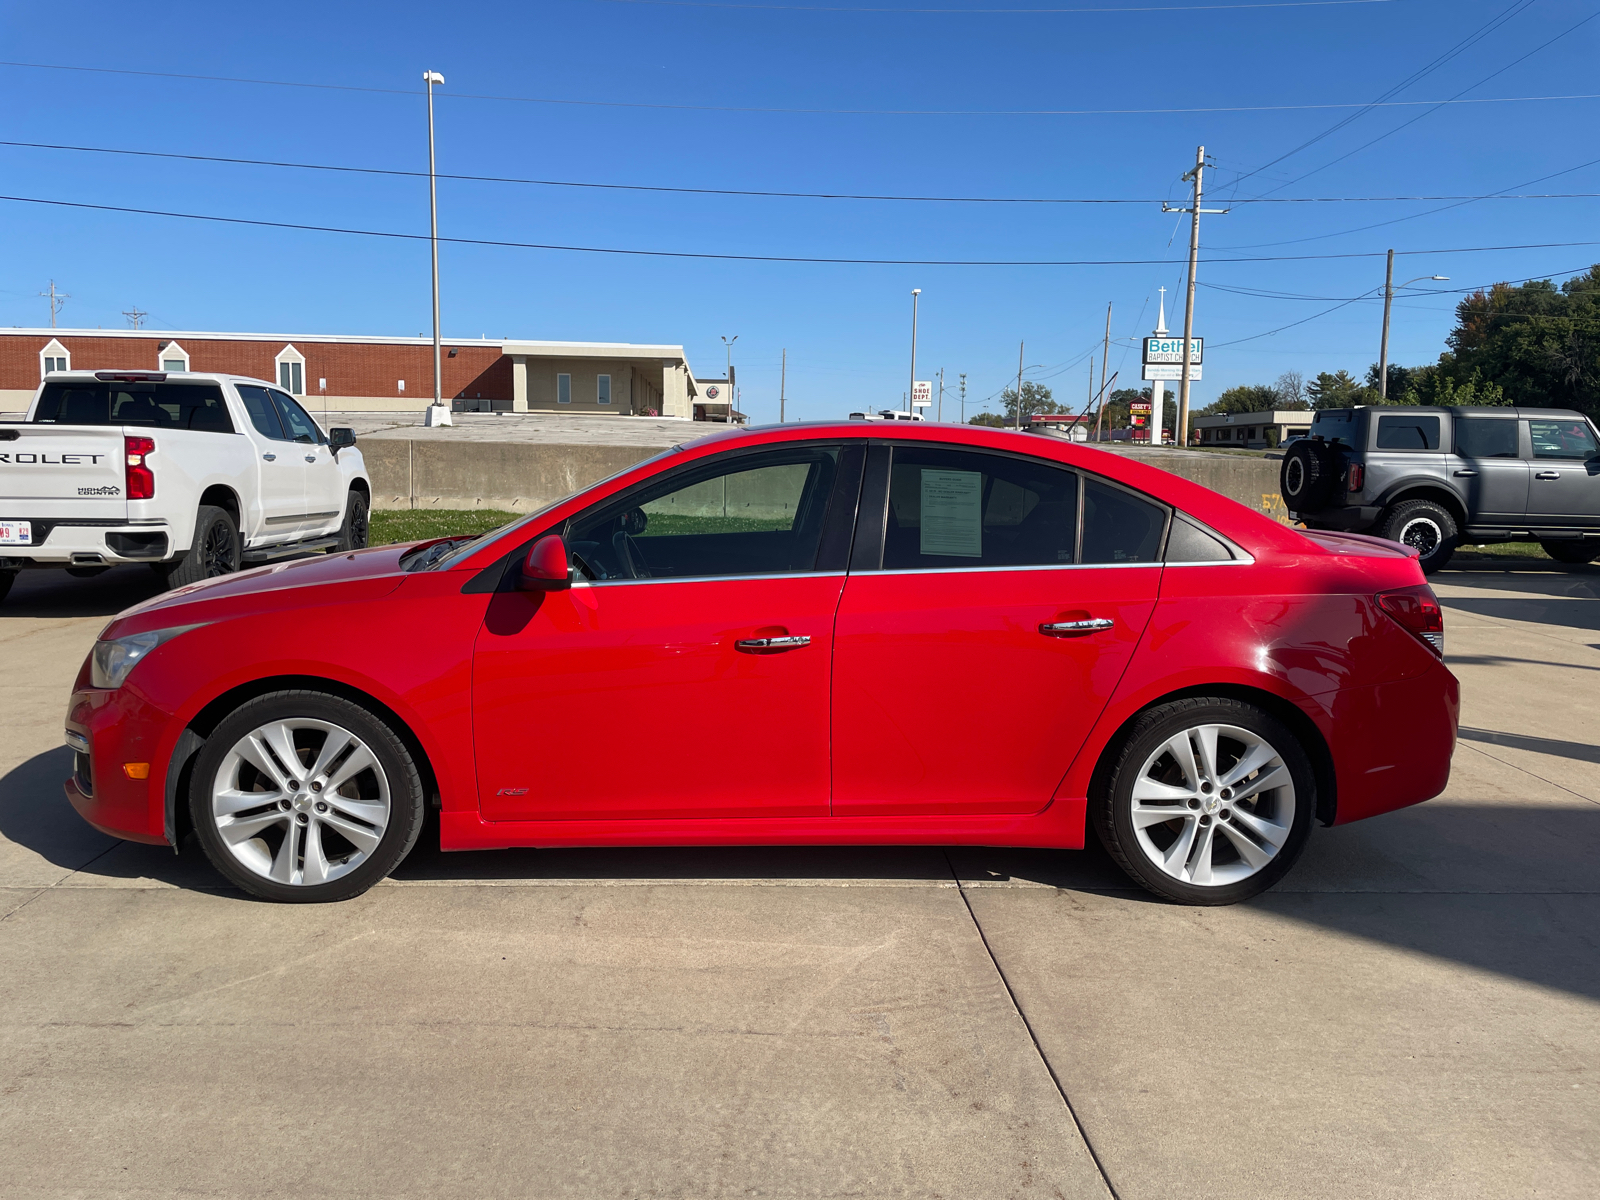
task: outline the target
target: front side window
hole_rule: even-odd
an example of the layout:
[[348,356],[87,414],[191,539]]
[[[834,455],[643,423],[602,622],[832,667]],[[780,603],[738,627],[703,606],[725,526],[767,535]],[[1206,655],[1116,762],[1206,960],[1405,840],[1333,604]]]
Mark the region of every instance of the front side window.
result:
[[806,446],[740,456],[674,475],[627,493],[573,519],[566,533],[569,550],[580,575],[598,580],[766,575],[815,570],[827,506],[841,455],[839,446]]
[[307,444],[318,444],[325,440],[319,428],[311,417],[292,398],[281,392],[274,391],[269,393],[278,410],[280,418],[290,440]]
[[1533,457],[1537,459],[1586,459],[1597,454],[1596,439],[1588,424],[1579,417],[1554,419],[1529,419],[1528,424]]
[[280,441],[287,440],[275,405],[267,388],[249,385],[238,385],[238,393],[254,428],[266,438]]
[[1477,418],[1458,418],[1455,424],[1455,453],[1460,457],[1476,459],[1491,458],[1518,458],[1518,423],[1513,419]]
[[571,404],[571,374],[557,374],[557,404]]
[[1440,419],[1438,415],[1428,414],[1424,415],[1383,415],[1378,418],[1377,446],[1378,450],[1437,451],[1440,445]]
[[973,451],[906,445],[893,448],[882,566],[888,570],[902,570],[1018,566],[1057,566],[1076,560],[1077,498],[1078,475],[1070,470],[1034,460]]
[[611,375],[597,375],[597,404],[602,405],[610,405],[612,401],[611,388]]

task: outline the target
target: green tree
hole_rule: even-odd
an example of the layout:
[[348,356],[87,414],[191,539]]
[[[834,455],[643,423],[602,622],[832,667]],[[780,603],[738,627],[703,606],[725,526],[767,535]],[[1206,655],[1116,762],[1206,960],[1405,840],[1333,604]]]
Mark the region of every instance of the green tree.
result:
[[1376,391],[1359,383],[1346,371],[1342,369],[1334,373],[1321,372],[1304,389],[1314,409],[1350,408],[1359,405],[1373,403],[1376,398]]
[[[1023,401],[1022,424],[1026,425],[1032,414],[1051,415],[1071,412],[1071,408],[1060,405],[1053,400],[1051,388],[1031,381],[1024,381],[1022,385],[1022,397]],[[1017,393],[1015,387],[1008,387],[1001,392],[1002,410],[1000,414],[983,413],[969,420],[969,424],[996,427],[1014,427],[1017,421]]]
[[1212,404],[1198,410],[1195,415],[1208,415],[1270,411],[1277,407],[1279,395],[1275,387],[1264,385],[1243,385],[1225,389]]

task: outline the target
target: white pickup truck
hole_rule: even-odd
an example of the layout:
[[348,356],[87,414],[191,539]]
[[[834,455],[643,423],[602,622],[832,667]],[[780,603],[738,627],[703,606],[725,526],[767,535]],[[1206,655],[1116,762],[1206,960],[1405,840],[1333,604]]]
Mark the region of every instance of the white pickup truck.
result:
[[122,563],[147,563],[175,587],[302,551],[355,549],[367,545],[370,482],[350,428],[323,431],[299,403],[270,382],[228,375],[129,371],[53,372],[42,382],[23,423],[0,424],[0,599],[6,595],[21,568],[63,568],[75,575],[93,575]]

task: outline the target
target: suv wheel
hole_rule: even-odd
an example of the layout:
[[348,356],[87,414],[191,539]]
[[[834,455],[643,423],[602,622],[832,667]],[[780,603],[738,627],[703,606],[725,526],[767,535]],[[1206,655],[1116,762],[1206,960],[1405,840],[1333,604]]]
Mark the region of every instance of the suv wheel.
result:
[[1424,572],[1430,574],[1442,567],[1450,560],[1459,542],[1458,526],[1452,514],[1440,504],[1426,500],[1408,500],[1395,505],[1388,513],[1382,526],[1382,537],[1416,549],[1419,553],[1419,562]]
[[264,899],[294,902],[338,901],[360,895],[391,872],[415,844],[423,821],[423,787],[414,759],[392,728],[369,711],[348,700],[313,690],[273,692],[244,703],[217,726],[199,754],[190,784],[190,809],[197,836],[214,867],[237,887]]
[[1311,762],[1294,733],[1267,712],[1238,700],[1199,696],[1156,706],[1140,716],[1089,803],[1096,830],[1109,853],[1138,884],[1167,899],[1194,905],[1222,905],[1248,899],[1268,889],[1287,873],[1307,843],[1317,797]]
[[1546,554],[1555,561],[1571,565],[1580,565],[1590,563],[1600,556],[1600,543],[1585,541],[1542,541],[1540,544]]

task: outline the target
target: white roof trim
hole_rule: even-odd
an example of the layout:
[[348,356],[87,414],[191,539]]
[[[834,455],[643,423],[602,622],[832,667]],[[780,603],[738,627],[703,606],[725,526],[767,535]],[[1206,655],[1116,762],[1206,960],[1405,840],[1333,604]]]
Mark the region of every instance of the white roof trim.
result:
[[[107,338],[111,339],[208,341],[212,340],[258,342],[325,344],[376,344],[432,347],[432,338],[321,334],[294,335],[208,331],[167,331],[88,329],[0,328],[0,336]],[[659,357],[684,359],[683,345],[455,338],[441,339],[444,347],[479,347],[500,349],[503,353],[541,357]]]

